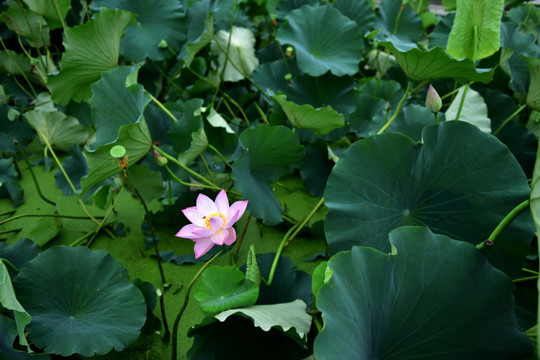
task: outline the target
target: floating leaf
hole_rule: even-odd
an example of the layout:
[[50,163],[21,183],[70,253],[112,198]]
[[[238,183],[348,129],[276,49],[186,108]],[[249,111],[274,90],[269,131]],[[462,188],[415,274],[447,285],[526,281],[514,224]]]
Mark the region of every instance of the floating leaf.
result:
[[281,95],[277,95],[272,98],[279,103],[293,127],[300,128],[311,129],[318,135],[326,134],[333,130],[343,127],[345,122],[343,114],[340,114],[329,106],[322,108],[316,109],[312,106],[307,104],[299,106],[293,102],[285,100],[285,96]]
[[96,140],[91,144],[94,149],[99,145],[109,144],[117,140],[118,136],[118,132],[121,125],[137,123],[141,120],[145,108],[151,100],[149,95],[145,93],[142,85],[138,84],[134,84],[128,85],[129,79],[137,77],[138,67],[125,67],[123,66],[104,73],[100,80],[92,85],[92,96],[89,101],[93,108],[93,116],[96,129]]
[[[171,57],[173,52],[177,52],[185,38],[185,29],[183,9],[181,2],[165,0],[155,0],[151,2],[144,0],[95,0],[93,6],[96,7],[106,7],[112,9],[116,8],[128,11],[137,15],[137,23],[126,28],[125,35],[120,44],[120,52],[124,57],[133,62],[141,62],[147,58],[158,61],[167,59]],[[159,44],[163,41],[168,45],[164,48],[160,48]]]
[[235,185],[242,193],[245,199],[249,200],[248,208],[254,216],[262,219],[267,225],[274,225],[282,221],[281,217],[282,211],[281,206],[275,197],[269,183],[277,180],[288,172],[288,165],[298,162],[305,154],[297,136],[290,129],[280,126],[269,127],[264,125],[258,125],[257,127],[245,130],[239,137],[239,141],[242,151],[233,164],[232,171],[232,176],[235,181]]
[[397,62],[410,80],[419,81],[437,78],[451,78],[463,83],[467,83],[473,81],[479,81],[485,83],[491,82],[493,75],[494,69],[477,69],[474,62],[469,59],[456,60],[450,57],[442,48],[436,47],[428,51],[421,50],[416,47],[410,47],[406,48],[395,42],[389,41],[382,41],[381,44],[390,49],[396,58]]
[[48,85],[53,93],[52,97],[56,104],[65,105],[72,99],[77,102],[85,101],[90,97],[91,93],[90,85],[99,79],[103,72],[116,68],[119,55],[120,40],[126,27],[135,20],[135,15],[125,11],[104,9],[96,14],[94,19],[84,24],[71,28],[66,29],[65,34],[64,46],[66,50],[63,55],[60,65],[60,74],[48,77]]
[[299,70],[313,76],[319,76],[329,71],[336,76],[353,75],[358,72],[358,64],[362,57],[363,43],[361,32],[356,23],[340,13],[340,11],[328,5],[323,6],[307,6],[291,11],[287,17],[287,21],[278,29],[277,40],[283,44],[292,44],[295,48]]
[[489,56],[496,52],[500,46],[500,30],[502,13],[503,13],[504,0],[477,0],[473,1],[465,0],[457,0],[457,8],[456,15],[448,41],[446,51],[455,58],[468,58],[475,61]]
[[259,292],[259,287],[251,281],[245,279],[244,275],[236,266],[213,266],[206,269],[203,273],[200,281],[193,287],[193,296],[200,302],[201,308],[206,314],[214,315],[229,309],[244,307],[252,305],[256,302]]
[[[211,49],[213,53],[218,55],[219,73],[223,72],[223,80],[226,81],[236,82],[248,77],[260,63],[255,55],[255,38],[251,30],[233,25],[231,33],[221,30],[216,33],[211,45]],[[227,48],[229,50],[226,57]]]
[[512,292],[514,287],[510,279],[487,262],[484,254],[471,245],[434,234],[426,228],[416,227],[404,227],[390,232],[391,254],[385,254],[369,247],[353,247],[351,251],[341,253],[331,258],[327,266],[332,269],[332,278],[320,289],[317,301],[318,308],[322,311],[325,324],[323,330],[316,338],[314,347],[316,359],[410,359],[414,358],[461,359],[487,358],[492,359],[514,359],[525,358],[533,353],[529,338],[518,329],[514,311]]
[[301,300],[298,299],[290,303],[284,303],[268,305],[257,305],[224,311],[214,316],[221,322],[225,321],[229,316],[236,315],[240,315],[252,319],[255,327],[259,327],[264,331],[268,331],[272,328],[276,327],[285,333],[294,334],[293,336],[300,342],[305,343],[311,324],[311,316],[306,311],[306,304]]
[[120,351],[135,341],[138,337],[146,318],[146,306],[144,298],[139,290],[129,282],[129,276],[125,268],[116,260],[106,252],[102,250],[95,251],[82,247],[55,246],[24,265],[14,282],[14,287],[20,302],[27,309],[33,320],[27,328],[29,336],[33,343],[50,353],[66,356],[76,353],[89,357],[95,354],[104,354],[113,349]]
[[[446,119],[447,121],[452,120],[457,120],[464,121],[476,126],[482,131],[489,134],[491,133],[491,121],[488,116],[488,110],[483,98],[478,92],[466,85],[461,87],[445,113]],[[463,96],[465,98],[462,105]],[[459,120],[457,117],[459,112]]]
[[[428,225],[433,231],[450,236],[455,239],[477,244],[488,237],[503,218],[518,204],[528,197],[529,190],[526,178],[518,163],[508,149],[493,136],[483,133],[472,125],[459,121],[450,121],[424,128],[421,145],[401,134],[389,133],[370,137],[355,143],[341,155],[329,178],[325,194],[325,204],[330,209],[326,218],[325,229],[331,253],[349,249],[354,245],[371,246],[382,251],[388,251],[390,247],[386,236],[392,229],[405,225]],[[528,253],[532,232],[530,220],[526,214],[512,223],[501,236],[489,252],[490,261],[497,267],[512,275],[517,274],[524,258]]]

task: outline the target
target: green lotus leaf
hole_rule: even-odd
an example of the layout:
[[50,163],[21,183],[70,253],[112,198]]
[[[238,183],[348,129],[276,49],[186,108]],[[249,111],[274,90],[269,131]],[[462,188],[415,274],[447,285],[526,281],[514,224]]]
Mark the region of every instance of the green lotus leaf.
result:
[[134,164],[148,153],[152,146],[152,141],[145,120],[132,124],[121,125],[118,132],[118,138],[116,142],[111,144],[99,146],[95,151],[91,152],[85,150],[83,153],[89,170],[89,174],[81,179],[81,194],[83,194],[96,184],[122,171],[119,161],[110,156],[110,149],[114,146],[120,144],[126,148],[126,156],[128,168]]
[[113,349],[120,351],[134,342],[138,337],[146,318],[146,306],[144,298],[139,290],[129,282],[129,276],[125,268],[109,254],[102,250],[95,251],[82,247],[56,246],[43,252],[37,257],[23,266],[14,281],[14,287],[19,300],[32,317],[32,322],[26,327],[31,341],[49,353],[67,356],[76,353],[89,357],[95,354],[104,354]]
[[504,0],[477,0],[473,1],[463,0],[457,0],[456,7],[457,7],[456,16],[448,40],[446,51],[455,58],[468,58],[474,61],[490,56],[498,50],[500,46],[500,30],[502,13],[503,13]]
[[26,55],[17,53],[11,50],[2,50],[0,53],[0,69],[4,70],[9,74],[14,75],[18,75],[29,74],[31,69],[31,64],[30,60]]
[[95,15],[94,19],[81,25],[66,30],[64,44],[65,50],[60,63],[60,74],[48,77],[48,85],[52,92],[52,98],[57,105],[65,105],[72,99],[77,102],[85,101],[91,96],[91,84],[100,79],[102,73],[116,67],[119,55],[120,40],[126,27],[135,21],[135,15],[126,11],[104,9]]
[[415,46],[413,47],[403,47],[398,42],[392,41],[382,41],[381,44],[388,48],[396,58],[397,62],[410,80],[419,81],[437,78],[451,78],[463,83],[467,83],[473,81],[479,81],[485,83],[491,82],[493,75],[494,69],[477,69],[474,62],[469,59],[456,60],[450,57],[442,48],[436,47],[428,51],[421,50]]
[[[145,0],[96,0],[93,4],[94,7],[104,7],[112,9],[119,9],[126,10],[137,15],[137,23],[126,28],[125,35],[120,44],[120,53],[127,59],[133,62],[141,62],[147,58],[158,61],[170,58],[174,52],[178,52],[182,43],[185,39],[185,29],[183,9],[181,2],[165,0],[155,0],[150,2]],[[159,46],[161,41],[165,41],[168,47],[162,48]]]
[[377,35],[376,39],[382,41],[390,37],[397,38],[401,42],[413,45],[421,39],[423,27],[421,18],[413,10],[409,4],[404,4],[402,0],[384,0],[379,5],[379,10],[376,16],[375,29],[379,29],[381,30]]
[[[459,118],[458,120],[467,122],[478,127],[482,131],[486,133],[491,133],[491,121],[488,115],[488,110],[483,98],[478,92],[465,85],[459,88],[459,90],[445,113],[446,119],[447,121],[456,120],[459,112]],[[465,98],[462,103],[463,96]]]
[[[50,144],[54,147],[65,151],[73,144],[82,144],[88,139],[89,135],[87,130],[80,124],[76,118],[66,115],[60,111],[52,111],[32,110],[25,113],[24,116],[33,127],[42,131]],[[39,140],[44,143],[40,136]]]
[[[529,189],[526,178],[519,164],[507,148],[494,137],[465,122],[452,121],[425,127],[422,135],[423,143],[416,143],[402,134],[387,133],[370,137],[355,143],[341,155],[329,178],[325,194],[325,203],[329,210],[325,225],[326,234],[331,253],[349,249],[354,245],[371,246],[382,251],[388,251],[390,247],[386,236],[392,229],[405,225],[417,225],[428,226],[434,231],[462,241],[477,244],[488,237],[503,218],[516,206],[528,197]],[[527,213],[508,227],[490,250],[489,259],[497,267],[512,275],[516,275],[521,267],[521,263],[527,254],[533,230]]]
[[138,67],[126,67],[122,66],[104,73],[100,80],[92,85],[92,96],[89,101],[93,109],[93,115],[96,132],[96,140],[92,144],[92,148],[97,148],[97,146],[111,143],[117,140],[118,136],[118,131],[121,125],[137,123],[141,120],[144,110],[150,101],[150,96],[144,92],[143,86],[139,84],[134,84],[128,85],[128,79],[137,78]]
[[0,338],[0,358],[4,359],[15,360],[49,360],[51,356],[43,354],[38,355],[25,352],[21,351],[15,351],[12,346],[13,343],[18,334],[16,325],[14,320],[4,315],[0,315],[0,333],[3,335]]
[[193,360],[216,359],[252,359],[255,355],[258,360],[272,360],[279,359],[302,360],[311,355],[311,351],[300,344],[289,336],[285,336],[280,330],[273,328],[265,332],[261,328],[255,327],[252,320],[242,316],[229,316],[223,323],[212,317],[207,317],[199,324],[188,329],[188,336],[193,337],[193,346],[188,350],[187,358]]
[[5,22],[10,30],[27,39],[28,43],[32,46],[38,48],[43,46],[50,40],[49,33],[49,28],[43,18],[43,17],[31,11],[24,9],[23,7],[15,6],[8,9],[0,14],[0,21]]
[[0,151],[15,153],[18,153],[18,148],[14,145],[14,140],[17,140],[20,146],[24,148],[30,144],[35,137],[35,133],[31,126],[30,127],[26,121],[10,121],[7,115],[10,108],[7,104],[0,104]]
[[[77,191],[81,189],[81,179],[88,175],[89,170],[87,166],[86,161],[79,145],[73,144],[68,150],[69,156],[65,157],[62,162],[62,166],[67,174],[71,182]],[[59,169],[58,169],[54,176],[55,178],[57,188],[61,189],[64,195],[69,196],[74,194],[70,184],[67,180],[63,172]]]
[[213,266],[206,269],[203,273],[200,280],[193,288],[193,296],[200,302],[201,308],[206,314],[213,315],[220,313],[225,310],[236,308],[247,307],[256,303],[259,292],[259,287],[254,283],[246,279],[243,273],[236,266]]
[[343,115],[339,113],[330,106],[317,109],[310,105],[306,104],[300,106],[290,101],[286,101],[284,95],[278,95],[273,97],[280,105],[294,128],[307,129],[311,129],[318,135],[326,134],[333,130],[343,127],[345,122]]
[[203,124],[200,110],[204,102],[204,100],[197,98],[188,100],[184,103],[181,109],[182,111],[181,116],[178,121],[171,124],[168,136],[173,145],[174,150],[179,153],[182,153],[188,150],[193,139],[192,134],[202,128]]
[[210,44],[214,34],[214,29],[212,4],[212,0],[200,0],[191,4],[186,10],[187,40],[185,44],[182,48],[177,58],[185,61],[186,66],[190,66],[198,51]]
[[526,57],[525,60],[529,69],[530,73],[530,80],[529,87],[527,95],[527,105],[536,111],[540,111],[540,60],[537,58],[532,58]]
[[248,208],[255,217],[262,219],[268,225],[274,225],[282,221],[281,216],[283,211],[272,190],[269,183],[277,180],[288,172],[288,166],[297,162],[304,156],[304,150],[296,134],[289,129],[281,126],[273,126],[260,125],[246,130],[239,136],[239,141],[242,151],[233,163],[232,176],[235,181],[235,185],[242,193],[245,199],[249,200]]
[[329,5],[321,6],[307,6],[291,11],[287,17],[287,22],[281,25],[277,33],[277,40],[282,44],[292,44],[295,48],[298,66],[301,71],[312,76],[319,76],[329,71],[336,76],[351,75],[357,73],[359,63],[362,57],[363,41],[361,32],[357,24],[345,16],[338,10]]
[[19,343],[24,346],[29,346],[25,336],[25,327],[31,322],[32,318],[30,315],[20,303],[14,290],[10,276],[3,260],[0,257],[0,305],[1,305],[8,310],[12,310],[14,315],[17,332],[19,336]]
[[429,36],[429,48],[437,47],[446,48],[446,43],[447,45],[449,35],[455,18],[455,13],[449,13],[441,19],[436,25],[434,29]]
[[[296,270],[294,261],[287,256],[281,255],[275,270],[274,276],[271,286],[266,285],[266,281],[261,283],[259,294],[256,305],[261,305],[287,303],[300,299],[310,307],[312,301],[311,290],[311,277],[305,272],[300,270]],[[257,254],[257,263],[258,261],[261,276],[267,281],[275,258],[275,253]]]
[[311,317],[306,311],[306,304],[301,300],[298,299],[292,302],[267,305],[255,305],[238,309],[225,310],[214,317],[223,323],[229,316],[238,315],[252,319],[255,327],[259,327],[264,331],[268,331],[272,328],[277,328],[284,332],[289,334],[299,342],[305,344],[311,324]]
[[[30,240],[26,238],[22,238],[12,245],[5,242],[0,243],[0,257],[9,261],[18,269],[19,269],[27,262],[31,260],[37,256],[41,250],[39,246]],[[11,277],[13,278],[16,273],[9,271]]]
[[315,339],[314,352],[317,359],[420,359],[520,359],[532,355],[531,341],[518,328],[514,312],[513,283],[507,276],[490,265],[484,254],[471,245],[432,233],[429,229],[420,227],[403,227],[390,232],[391,254],[386,254],[372,248],[354,246],[352,250],[335,255],[328,263],[333,275],[327,284],[320,289],[317,301],[318,308],[322,311],[325,324],[323,330]]
[[335,8],[339,10],[341,13],[357,23],[362,33],[366,33],[372,31],[375,21],[375,14],[369,3],[365,0],[358,0],[354,1],[344,0],[338,0],[334,2]]
[[352,77],[347,76],[339,77],[328,73],[319,77],[313,77],[303,74],[297,75],[284,92],[288,100],[298,104],[309,104],[316,108],[322,108],[329,105],[340,113],[347,116],[355,110],[357,95],[355,91],[357,84]]
[[42,0],[22,0],[33,12],[43,16],[47,21],[48,26],[52,29],[58,28],[62,26],[62,22],[71,8],[71,0],[58,0],[54,1]]
[[334,165],[333,161],[329,159],[329,152],[327,144],[321,139],[317,139],[316,141],[311,143],[306,146],[306,154],[300,164],[300,174],[304,182],[306,190],[310,195],[315,196],[322,197],[327,181],[329,175]]
[[516,92],[526,92],[528,88],[530,73],[524,57],[536,58],[540,57],[540,48],[535,42],[534,36],[530,34],[524,34],[520,31],[520,27],[515,24],[503,22],[501,25],[501,41],[502,51],[500,59],[500,64],[502,69],[511,76],[510,87]]

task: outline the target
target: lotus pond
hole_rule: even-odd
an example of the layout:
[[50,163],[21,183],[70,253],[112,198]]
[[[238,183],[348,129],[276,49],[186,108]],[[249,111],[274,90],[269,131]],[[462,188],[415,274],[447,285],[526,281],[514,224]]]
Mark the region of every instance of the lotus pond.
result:
[[537,231],[540,227],[540,168],[537,159],[540,124],[540,6],[517,0],[381,0],[48,0],[2,0],[0,6],[0,360],[42,359],[380,359],[537,359],[538,265]]

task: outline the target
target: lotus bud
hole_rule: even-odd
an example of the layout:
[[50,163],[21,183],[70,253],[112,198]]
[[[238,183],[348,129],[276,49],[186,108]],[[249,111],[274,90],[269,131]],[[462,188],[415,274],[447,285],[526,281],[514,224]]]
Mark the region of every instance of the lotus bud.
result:
[[426,99],[426,103],[425,101],[426,106],[431,112],[436,113],[441,109],[442,105],[442,101],[436,90],[435,90],[431,84],[430,85],[427,94]]
[[167,165],[168,161],[168,159],[163,156],[157,151],[154,148],[152,151],[154,159],[157,165],[161,167]]

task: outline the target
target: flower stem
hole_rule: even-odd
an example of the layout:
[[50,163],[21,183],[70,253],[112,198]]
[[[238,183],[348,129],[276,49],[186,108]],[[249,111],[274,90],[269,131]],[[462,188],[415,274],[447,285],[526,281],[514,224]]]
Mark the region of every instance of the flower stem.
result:
[[[30,217],[47,217],[66,218],[71,219],[88,220],[92,220],[85,216],[60,215],[62,214],[20,214],[22,215],[17,215],[10,218],[6,219],[0,221],[0,225],[4,225],[4,224],[21,218]],[[101,219],[101,217],[96,217],[96,219]]]
[[241,234],[237,242],[237,245],[235,253],[233,259],[234,262],[236,262],[237,256],[244,238],[246,232],[252,216],[251,213],[249,214]]
[[152,101],[174,121],[177,122],[178,120],[161,102],[150,93],[148,91],[144,91],[148,94]]
[[196,274],[191,281],[186,291],[184,302],[179,310],[177,316],[173,325],[172,336],[172,349],[171,360],[177,360],[178,346],[178,329],[181,318],[188,304],[191,290],[193,286],[196,281],[207,267],[224,252],[223,248],[219,252],[206,262]]
[[50,200],[43,195],[36,177],[31,165],[24,151],[17,140],[13,140],[14,143],[23,157],[23,159],[27,166],[32,178],[38,194],[41,199],[50,204],[56,207],[56,203]]
[[189,168],[189,167],[182,163],[172,156],[168,154],[155,145],[153,145],[153,148],[166,158],[179,166],[184,170],[198,179],[213,189],[220,190],[221,188],[203,176]]
[[300,224],[296,230],[289,238],[285,244],[283,249],[286,249],[294,239],[297,235],[307,224],[313,217],[316,213],[324,204],[324,198],[321,198],[320,201],[319,201],[308,215]]
[[495,137],[504,127],[528,105],[524,104],[523,105],[519,107],[516,111],[503,121],[503,123],[498,127],[496,131],[492,132]]
[[394,113],[388,122],[386,122],[382,128],[376,133],[378,134],[382,134],[393,122],[397,117],[403,105],[409,94],[411,87],[411,81],[409,81],[406,89],[405,92],[399,102]]
[[483,250],[488,247],[492,246],[495,241],[514,220],[524,211],[529,207],[530,203],[529,198],[518,205],[513,209],[510,212],[498,225],[488,238],[487,240],[483,241],[475,247],[479,250]]
[[279,260],[280,257],[283,251],[285,243],[286,243],[290,235],[295,229],[299,228],[299,224],[295,224],[289,229],[282,239],[282,240],[276,252],[276,254],[273,262],[271,268],[266,285],[269,286],[272,284],[274,276]]

